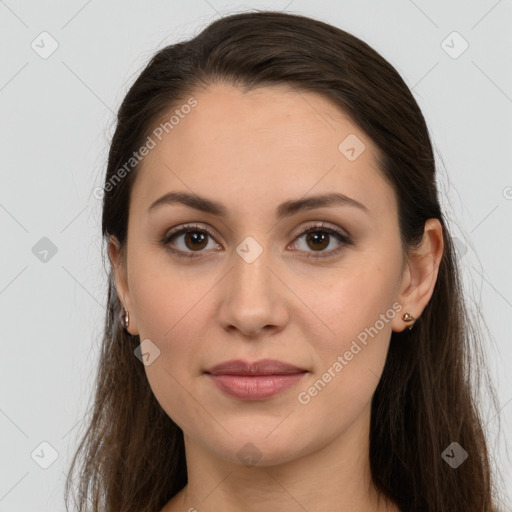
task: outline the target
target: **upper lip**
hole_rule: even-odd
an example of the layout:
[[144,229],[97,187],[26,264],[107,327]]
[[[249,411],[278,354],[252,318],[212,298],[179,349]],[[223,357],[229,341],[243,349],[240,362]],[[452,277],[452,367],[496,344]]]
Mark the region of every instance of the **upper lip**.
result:
[[277,360],[271,359],[263,359],[261,360],[252,362],[241,360],[232,360],[221,363],[207,370],[206,373],[217,375],[223,374],[238,375],[277,375],[303,373],[307,371],[294,365]]

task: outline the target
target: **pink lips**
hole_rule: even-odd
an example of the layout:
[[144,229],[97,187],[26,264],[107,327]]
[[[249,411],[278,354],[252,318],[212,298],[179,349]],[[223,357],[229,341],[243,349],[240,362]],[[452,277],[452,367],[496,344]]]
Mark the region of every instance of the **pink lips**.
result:
[[206,372],[218,387],[222,391],[230,396],[244,400],[262,400],[273,396],[295,384],[308,372],[299,367],[276,360],[264,359],[252,363],[241,360],[231,360],[215,366]]

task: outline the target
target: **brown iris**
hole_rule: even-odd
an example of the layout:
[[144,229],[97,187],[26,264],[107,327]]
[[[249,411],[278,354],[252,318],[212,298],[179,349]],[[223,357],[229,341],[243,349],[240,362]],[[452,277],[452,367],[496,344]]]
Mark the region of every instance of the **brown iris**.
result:
[[[307,234],[306,239],[307,243],[312,242],[315,244],[310,248],[312,248],[316,250],[321,250],[328,246],[328,238],[330,235],[323,233],[315,232],[311,232]],[[320,241],[321,245],[317,243]]]
[[[207,234],[199,231],[192,231],[185,233],[185,243],[188,249],[196,249],[200,250],[204,248],[207,244]],[[201,246],[197,245],[189,246],[189,240],[194,244],[202,244]]]

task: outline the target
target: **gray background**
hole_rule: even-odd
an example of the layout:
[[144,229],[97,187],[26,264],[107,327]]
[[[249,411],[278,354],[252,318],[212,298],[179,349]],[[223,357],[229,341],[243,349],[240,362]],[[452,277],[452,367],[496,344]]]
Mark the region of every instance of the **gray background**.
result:
[[[511,494],[512,468],[504,440],[512,434],[512,348],[509,319],[512,314],[512,175],[511,168],[512,118],[512,4],[511,0],[453,1],[399,0],[386,2],[345,0],[229,2],[220,0],[156,1],[147,2],[83,0],[47,2],[0,0],[0,138],[2,147],[0,201],[1,244],[0,277],[0,309],[3,342],[0,375],[0,511],[63,511],[63,478],[80,431],[94,377],[106,301],[106,282],[101,260],[100,203],[91,193],[102,182],[114,114],[129,86],[151,56],[163,46],[194,35],[219,15],[255,8],[281,10],[313,16],[337,26],[365,40],[393,64],[406,81],[424,112],[435,146],[442,200],[460,251],[463,273],[474,317],[480,312],[491,334],[484,349],[498,392],[500,413],[487,412],[484,418],[491,440],[490,449],[496,465],[504,473],[501,487]],[[40,54],[51,49],[51,38],[39,35],[46,30],[59,47],[45,59]],[[502,421],[501,435],[497,435],[498,418]]]

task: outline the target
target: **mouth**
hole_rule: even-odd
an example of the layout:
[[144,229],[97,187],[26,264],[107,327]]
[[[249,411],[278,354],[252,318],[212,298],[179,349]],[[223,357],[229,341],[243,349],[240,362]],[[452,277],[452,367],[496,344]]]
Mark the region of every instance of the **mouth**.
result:
[[250,363],[242,360],[231,360],[215,366],[205,373],[221,391],[231,397],[243,400],[262,400],[270,398],[298,383],[308,371],[302,368],[277,360],[266,359]]
[[238,359],[226,361],[215,366],[205,372],[213,375],[238,375],[251,376],[274,375],[286,375],[299,373],[307,371],[305,369],[285,362],[273,359],[264,359],[252,362]]

